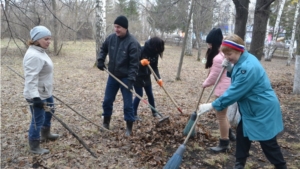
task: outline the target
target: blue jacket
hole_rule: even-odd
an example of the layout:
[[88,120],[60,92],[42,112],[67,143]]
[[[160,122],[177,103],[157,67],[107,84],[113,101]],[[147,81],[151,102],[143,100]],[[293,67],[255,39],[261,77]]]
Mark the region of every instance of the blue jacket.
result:
[[228,76],[231,77],[231,84],[229,88],[224,92],[224,94],[217,99],[212,103],[213,107],[218,111],[222,110],[235,102],[238,102],[239,109],[243,123],[243,132],[245,137],[249,137],[250,140],[254,140],[261,141],[268,140],[274,137],[283,130],[283,126],[282,115],[279,101],[273,89],[272,89],[270,81],[264,69],[258,59],[254,56],[246,51],[240,56],[238,62],[234,66],[230,75],[228,72]]

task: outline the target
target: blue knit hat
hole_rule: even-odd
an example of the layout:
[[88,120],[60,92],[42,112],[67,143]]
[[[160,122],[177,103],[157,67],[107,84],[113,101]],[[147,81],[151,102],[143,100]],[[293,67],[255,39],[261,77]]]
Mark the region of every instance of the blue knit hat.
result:
[[51,36],[51,33],[49,29],[44,26],[35,26],[35,27],[31,29],[30,34],[31,40],[35,41],[47,36]]

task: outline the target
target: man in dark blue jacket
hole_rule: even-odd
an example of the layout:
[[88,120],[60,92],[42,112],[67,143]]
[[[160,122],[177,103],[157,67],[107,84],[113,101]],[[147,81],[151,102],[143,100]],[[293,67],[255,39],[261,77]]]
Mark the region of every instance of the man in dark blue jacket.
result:
[[128,28],[128,19],[124,16],[118,16],[114,22],[114,27],[115,33],[114,33],[107,37],[101,48],[100,54],[97,59],[98,62],[97,67],[101,70],[106,69],[104,62],[108,53],[109,56],[108,71],[119,79],[128,86],[129,90],[124,87],[117,81],[113,77],[109,76],[107,82],[103,104],[103,115],[104,117],[103,126],[109,130],[109,126],[113,109],[113,103],[115,99],[117,93],[120,88],[123,98],[123,103],[124,119],[126,122],[127,129],[126,130],[126,136],[131,136],[133,123],[135,121],[134,116],[132,102],[132,95],[131,90],[135,81],[139,66],[139,54],[140,56],[139,48],[140,46],[137,40],[129,33]]

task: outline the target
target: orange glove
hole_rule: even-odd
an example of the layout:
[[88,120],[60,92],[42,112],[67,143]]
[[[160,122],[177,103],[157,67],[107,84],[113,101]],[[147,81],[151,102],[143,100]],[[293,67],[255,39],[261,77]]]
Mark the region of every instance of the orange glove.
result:
[[163,86],[163,83],[162,79],[158,79],[160,80],[157,80],[158,85],[161,87]]
[[148,59],[143,59],[139,62],[141,62],[142,66],[146,66],[150,64],[150,60],[149,62]]

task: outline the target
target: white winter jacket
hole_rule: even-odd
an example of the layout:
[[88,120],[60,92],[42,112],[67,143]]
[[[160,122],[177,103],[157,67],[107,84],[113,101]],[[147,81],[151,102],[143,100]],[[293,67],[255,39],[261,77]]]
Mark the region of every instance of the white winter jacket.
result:
[[52,96],[53,86],[53,63],[49,56],[47,54],[44,49],[38,46],[31,45],[26,52],[23,60],[23,64],[25,79],[25,85],[23,94],[26,99],[32,99],[36,97],[40,97],[43,100],[48,98]]

